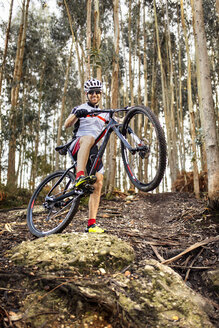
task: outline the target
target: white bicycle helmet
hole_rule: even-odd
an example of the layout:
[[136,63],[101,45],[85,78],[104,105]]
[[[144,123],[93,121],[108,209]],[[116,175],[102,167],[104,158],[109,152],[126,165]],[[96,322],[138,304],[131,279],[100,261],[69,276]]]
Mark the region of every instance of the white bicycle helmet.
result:
[[89,80],[85,82],[84,87],[84,91],[87,92],[92,91],[90,90],[102,91],[102,85],[101,81],[100,81],[96,79],[93,78],[89,79]]

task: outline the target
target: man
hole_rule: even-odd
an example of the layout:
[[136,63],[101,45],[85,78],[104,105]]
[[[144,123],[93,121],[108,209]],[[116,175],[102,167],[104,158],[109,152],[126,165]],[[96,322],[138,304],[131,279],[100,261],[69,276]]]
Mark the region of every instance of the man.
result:
[[102,233],[106,231],[96,225],[96,217],[99,205],[103,179],[103,166],[102,161],[100,162],[96,176],[85,177],[86,167],[88,171],[91,167],[89,155],[97,151],[97,147],[93,146],[96,138],[100,133],[104,125],[108,119],[108,114],[101,113],[97,116],[88,116],[90,111],[98,108],[102,90],[102,83],[98,80],[92,78],[85,83],[84,88],[87,98],[87,103],[86,103],[74,108],[65,122],[65,129],[74,125],[74,136],[76,137],[71,146],[73,155],[77,155],[77,163],[75,187],[79,188],[83,188],[83,185],[88,184],[94,184],[94,192],[90,195],[89,204],[89,217],[86,232]]

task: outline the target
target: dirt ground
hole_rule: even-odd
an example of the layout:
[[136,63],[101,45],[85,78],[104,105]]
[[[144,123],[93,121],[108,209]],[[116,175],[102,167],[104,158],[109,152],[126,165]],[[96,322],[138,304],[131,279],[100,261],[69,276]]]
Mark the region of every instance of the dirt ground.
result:
[[[109,200],[102,198],[98,216],[98,224],[106,229],[108,233],[115,235],[131,244],[136,253],[135,265],[142,259],[155,259],[162,262],[175,256],[196,243],[218,235],[218,213],[209,210],[205,201],[195,199],[191,193],[175,193],[151,194],[131,194],[127,195],[119,193],[115,195],[113,199]],[[0,212],[0,327],[21,327],[15,323],[4,320],[11,313],[18,313],[23,295],[19,291],[19,274],[29,274],[23,269],[17,267],[5,257],[5,252],[9,249],[25,240],[31,240],[35,238],[27,229],[25,211],[20,209]],[[206,271],[215,269],[219,264],[219,251],[218,242],[213,241],[186,253],[167,264],[182,276],[187,285],[203,295],[214,308],[211,318],[212,323],[216,326],[219,319],[219,306],[217,302],[218,293],[209,287],[204,278]],[[84,232],[87,220],[87,206],[82,206],[74,219],[63,233],[74,231]],[[105,325],[96,325],[96,327],[120,327],[109,320]],[[62,324],[53,327],[68,327]],[[95,327],[88,323],[86,327]],[[74,320],[78,319],[73,315]],[[27,294],[32,292],[27,290]]]

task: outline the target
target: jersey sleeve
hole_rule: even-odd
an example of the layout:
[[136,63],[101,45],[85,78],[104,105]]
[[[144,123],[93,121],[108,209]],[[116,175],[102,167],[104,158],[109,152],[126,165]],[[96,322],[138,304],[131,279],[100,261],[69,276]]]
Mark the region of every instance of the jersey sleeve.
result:
[[79,106],[74,107],[71,111],[71,114],[75,114],[75,113]]

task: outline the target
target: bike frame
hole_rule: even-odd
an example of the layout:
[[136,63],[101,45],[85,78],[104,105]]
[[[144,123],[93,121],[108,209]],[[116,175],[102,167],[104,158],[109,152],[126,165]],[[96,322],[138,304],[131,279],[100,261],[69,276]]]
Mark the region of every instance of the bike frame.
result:
[[[110,114],[110,119],[108,123],[103,130],[95,140],[94,146],[104,137],[103,141],[99,149],[89,173],[89,175],[94,175],[97,170],[99,161],[101,160],[105,150],[111,134],[114,131],[119,139],[120,139],[127,149],[132,152],[136,151],[136,149],[131,147],[131,146],[123,135],[120,131],[121,124],[118,123],[113,117],[114,113],[123,111],[127,112],[130,108],[126,107],[127,108],[112,110],[102,110],[104,111],[98,110],[91,112],[94,113],[102,112]],[[56,187],[64,178],[71,170],[76,168],[76,162],[73,157],[71,150],[70,151],[69,147],[71,143],[70,141],[67,147],[67,151],[72,159],[73,165],[64,172],[64,173],[55,184],[47,195],[45,200],[54,203],[62,200],[66,198],[77,194],[79,198],[84,195],[84,191],[77,190],[73,190],[55,198],[49,196]],[[129,132],[132,132],[131,128]]]

